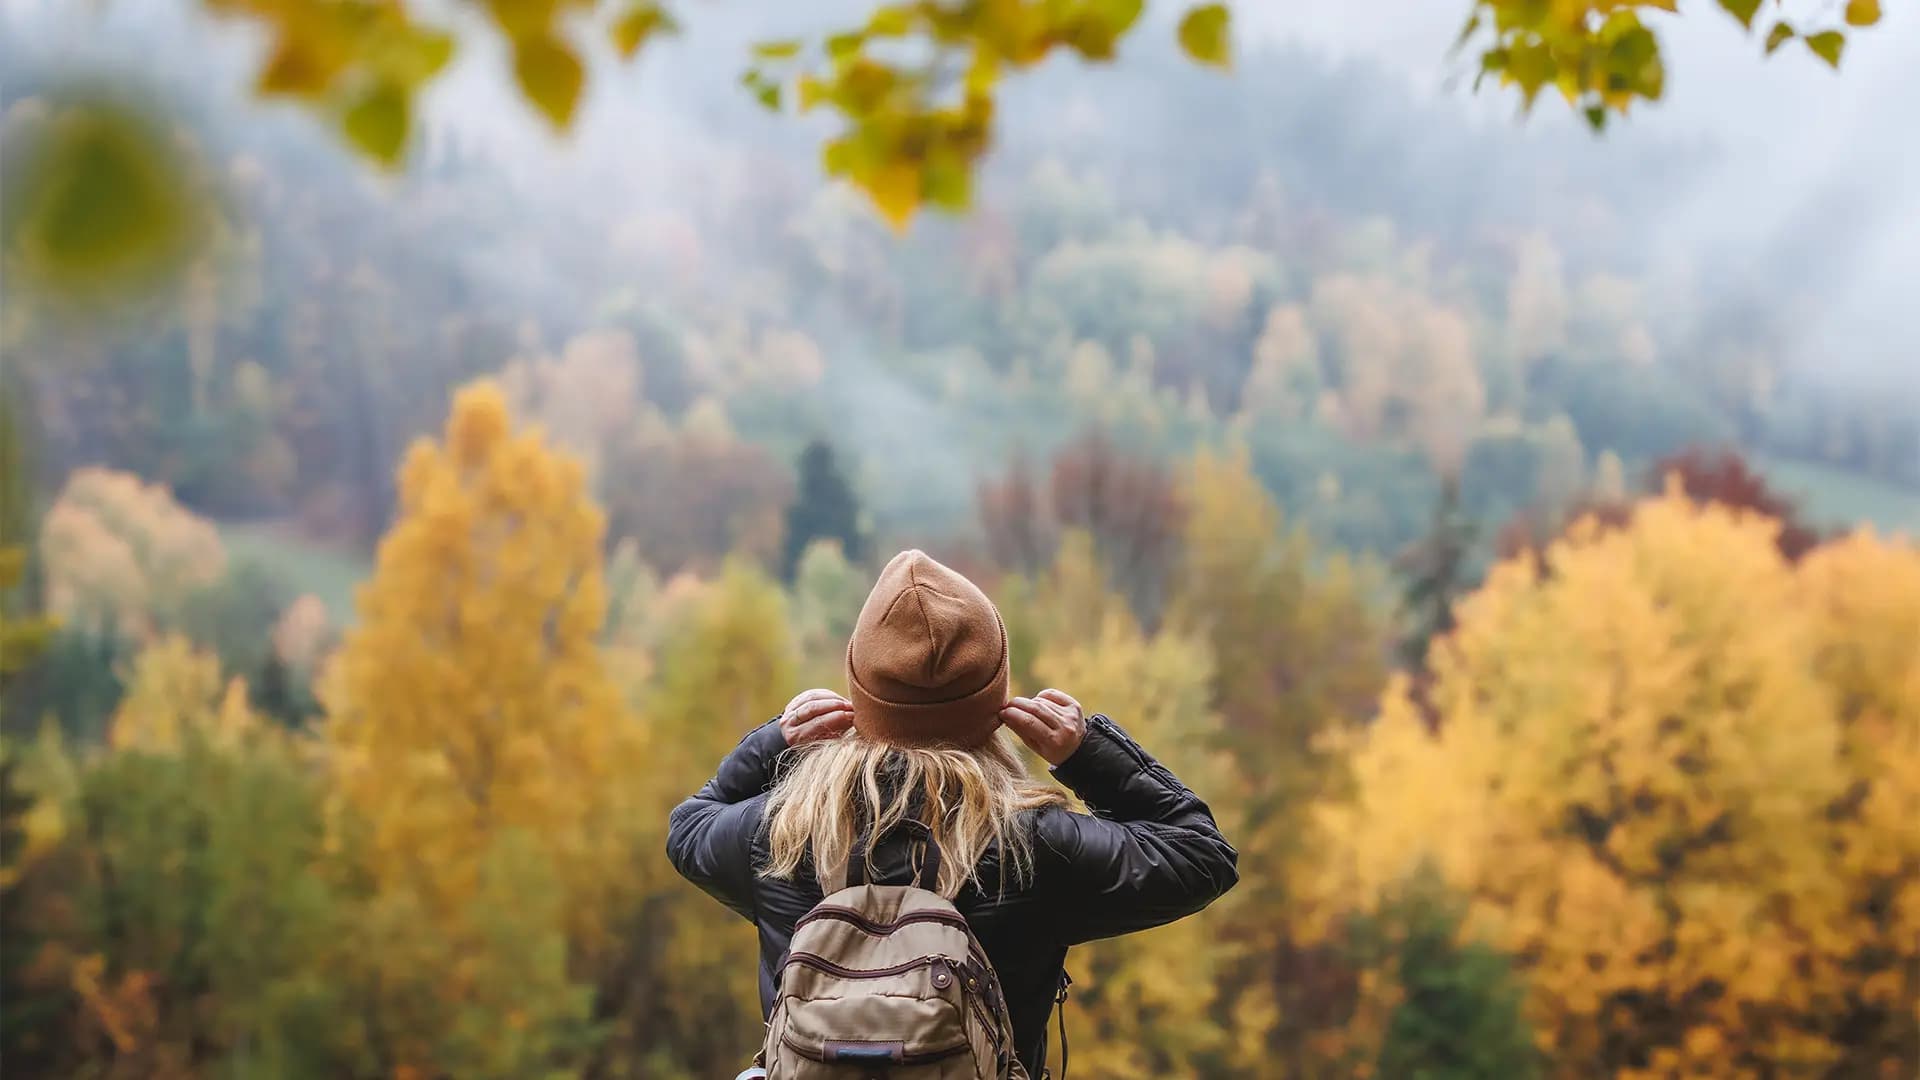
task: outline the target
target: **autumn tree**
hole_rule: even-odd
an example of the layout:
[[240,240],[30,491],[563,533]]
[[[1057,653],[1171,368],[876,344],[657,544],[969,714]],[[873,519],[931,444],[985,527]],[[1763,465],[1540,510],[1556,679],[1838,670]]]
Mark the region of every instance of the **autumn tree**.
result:
[[226,551],[213,524],[179,505],[164,486],[149,484],[132,474],[95,466],[75,470],[41,522],[40,548],[45,564],[47,609],[69,627],[139,639],[155,630],[155,620],[177,616],[193,592],[218,580],[226,568]]
[[23,1048],[52,1074],[182,1078],[252,1070],[292,1077],[335,1075],[360,1070],[358,1028],[342,1011],[344,983],[332,977],[334,951],[347,928],[340,896],[320,867],[325,843],[321,779],[287,735],[250,714],[244,684],[223,681],[218,660],[178,638],[166,638],[141,652],[109,733],[112,753],[75,756],[57,743],[41,746],[32,798],[58,825],[57,839],[9,898],[9,951],[21,940],[33,940],[35,952],[9,974],[8,1005],[38,1012],[44,1029],[29,1047],[9,1037],[9,1061]]
[[381,545],[373,577],[359,594],[359,618],[330,664],[321,692],[333,831],[362,861],[375,899],[365,924],[382,978],[395,995],[376,1020],[393,1067],[433,1068],[468,1075],[511,1076],[549,1067],[584,1034],[591,982],[609,952],[620,898],[632,896],[639,794],[634,789],[645,734],[624,707],[598,647],[607,604],[602,577],[602,516],[588,499],[581,464],[552,450],[537,433],[515,433],[499,388],[482,382],[457,394],[441,442],[416,442],[401,468],[399,517]]
[[784,468],[761,447],[738,438],[717,401],[707,400],[692,407],[677,428],[649,427],[618,443],[609,456],[609,471],[620,479],[606,493],[612,535],[635,540],[641,558],[662,575],[686,569],[709,573],[730,553],[744,553],[770,567],[780,555],[784,512],[792,497],[791,481]]
[[1369,911],[1422,864],[1467,899],[1466,932],[1519,959],[1529,1015],[1559,1074],[1760,1076],[1777,1070],[1834,1075],[1883,1075],[1914,1067],[1916,988],[1910,897],[1920,876],[1910,831],[1893,823],[1914,810],[1914,672],[1920,670],[1914,626],[1920,558],[1909,545],[1860,536],[1814,552],[1796,568],[1782,557],[1771,518],[1690,500],[1677,490],[1638,505],[1624,529],[1578,524],[1536,561],[1505,561],[1459,608],[1459,626],[1430,656],[1437,730],[1423,720],[1403,679],[1388,688],[1375,725],[1353,735],[1354,798],[1327,804],[1320,819],[1330,836],[1308,907],[1321,912]]
[[[704,784],[714,766],[747,731],[775,717],[796,690],[794,650],[788,634],[787,602],[776,584],[757,568],[736,560],[714,581],[689,589],[671,602],[655,682],[646,689],[643,706],[650,748],[641,814],[664,844],[664,825],[671,807]],[[632,997],[621,1010],[622,1021],[612,1040],[617,1052],[654,1063],[647,1076],[705,1077],[739,1069],[762,1033],[756,987],[755,939],[750,927],[655,860],[633,966]]]
[[[1236,797],[1247,824],[1235,840],[1242,857],[1244,905],[1228,928],[1243,944],[1246,967],[1233,978],[1235,1015],[1262,1016],[1266,1038],[1257,1049],[1305,1069],[1309,1029],[1342,1021],[1341,962],[1334,952],[1296,943],[1287,924],[1269,913],[1291,909],[1299,867],[1317,845],[1310,815],[1314,801],[1342,789],[1344,768],[1326,744],[1328,735],[1363,721],[1384,678],[1389,647],[1384,627],[1373,611],[1374,573],[1342,556],[1320,552],[1304,534],[1286,529],[1274,501],[1252,474],[1245,451],[1199,454],[1185,489],[1190,510],[1166,623],[1174,632],[1208,644],[1214,663],[1211,703],[1221,720],[1237,771]],[[1271,1068],[1274,1062],[1244,1046],[1240,1051],[1242,1067]]]
[[1051,511],[1061,527],[1083,531],[1092,538],[1109,581],[1145,620],[1157,618],[1178,553],[1187,511],[1173,470],[1142,453],[1121,447],[1111,435],[1096,428],[1057,450],[1052,463],[1049,491]]
[[872,584],[869,573],[848,561],[836,541],[817,540],[800,556],[792,586],[792,622],[804,672],[803,680],[809,685],[835,684],[844,678],[846,650],[858,613]]
[[1052,558],[1059,539],[1057,523],[1053,521],[1041,478],[1029,454],[1016,450],[1002,475],[979,480],[975,492],[976,515],[986,540],[988,552],[997,565],[1017,573],[1029,574],[1041,571]]

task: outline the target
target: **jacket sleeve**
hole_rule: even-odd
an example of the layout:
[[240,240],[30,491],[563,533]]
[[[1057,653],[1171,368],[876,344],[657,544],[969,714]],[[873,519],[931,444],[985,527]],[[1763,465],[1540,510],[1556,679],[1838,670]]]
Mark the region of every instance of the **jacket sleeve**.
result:
[[668,824],[667,855],[678,873],[748,920],[754,920],[753,893],[752,839],[761,821],[764,799],[760,797],[771,787],[780,756],[788,747],[776,721],[768,723],[748,733],[720,763],[715,775],[696,793],[673,810]]
[[1093,814],[1049,813],[1040,818],[1037,887],[1047,896],[1057,939],[1065,946],[1162,925],[1201,910],[1237,883],[1237,852],[1221,834],[1206,804],[1103,714],[1093,716],[1081,748],[1052,772],[1088,805]]

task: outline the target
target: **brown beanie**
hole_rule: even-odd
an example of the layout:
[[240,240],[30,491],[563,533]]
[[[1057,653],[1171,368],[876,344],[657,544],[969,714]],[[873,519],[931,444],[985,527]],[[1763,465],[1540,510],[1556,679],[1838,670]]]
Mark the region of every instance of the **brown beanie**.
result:
[[855,728],[867,738],[895,744],[976,746],[987,742],[999,725],[998,713],[1007,702],[1009,669],[1007,637],[1001,617],[989,598],[971,581],[916,549],[900,553],[887,564],[862,608],[849,643],[847,665]]

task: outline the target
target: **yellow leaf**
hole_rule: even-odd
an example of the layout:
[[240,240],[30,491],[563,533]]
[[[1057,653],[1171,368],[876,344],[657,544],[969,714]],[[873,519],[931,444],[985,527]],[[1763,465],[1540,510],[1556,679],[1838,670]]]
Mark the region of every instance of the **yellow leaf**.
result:
[[629,7],[615,22],[610,32],[613,43],[623,59],[631,59],[654,34],[676,32],[678,25],[658,3],[642,2]]
[[1230,12],[1224,4],[1215,3],[1197,6],[1188,11],[1179,24],[1178,31],[1179,42],[1188,55],[1198,62],[1224,68],[1231,67]]
[[896,231],[904,231],[920,203],[921,187],[921,167],[915,162],[893,162],[880,167],[864,183],[878,210]]
[[1849,0],[1845,10],[1845,21],[1851,26],[1862,27],[1875,25],[1881,17],[1881,6],[1878,0]]
[[578,101],[583,81],[583,69],[578,59],[569,47],[554,37],[542,35],[522,39],[515,44],[514,72],[522,91],[555,128],[564,129],[568,126]]

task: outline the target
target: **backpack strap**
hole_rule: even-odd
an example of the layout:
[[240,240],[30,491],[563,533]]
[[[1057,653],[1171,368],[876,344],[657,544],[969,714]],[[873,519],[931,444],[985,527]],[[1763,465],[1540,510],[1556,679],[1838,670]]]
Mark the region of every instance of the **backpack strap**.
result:
[[868,837],[865,832],[854,837],[846,863],[830,870],[823,870],[816,865],[816,871],[823,896],[829,896],[851,886],[866,883],[866,870]]
[[[1063,967],[1061,973],[1054,1001],[1055,1012],[1057,1017],[1061,1052],[1061,1068],[1059,1080],[1066,1080],[1068,1068],[1069,1055],[1065,1017],[1065,1004],[1068,999],[1068,989],[1073,981]],[[1042,1064],[1041,1080],[1053,1080],[1051,1071]]]
[[[823,895],[831,895],[846,888],[867,883],[867,867],[870,834],[863,833],[855,837],[845,864],[830,871],[816,870]],[[919,848],[919,855],[911,883],[918,887],[937,892],[941,861],[939,847],[932,841],[931,832],[919,823],[913,822],[926,835]]]

